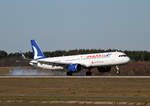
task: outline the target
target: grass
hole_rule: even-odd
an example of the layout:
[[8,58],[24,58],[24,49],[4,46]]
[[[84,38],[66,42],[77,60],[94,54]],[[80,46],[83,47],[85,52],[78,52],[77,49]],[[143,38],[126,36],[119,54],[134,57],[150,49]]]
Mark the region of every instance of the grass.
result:
[[[23,103],[11,103],[9,104],[1,104],[1,106],[51,106],[50,104],[45,104],[33,103],[35,104],[31,103],[33,104]],[[86,104],[52,104],[52,106],[116,106],[117,105],[97,105],[89,104],[88,105]],[[118,105],[117,106],[126,106],[124,105]]]
[[[112,100],[115,101],[119,100],[120,101],[142,101],[140,102],[150,101],[150,98],[144,99],[146,98],[135,98],[117,98],[107,97],[109,98],[101,97],[97,97],[100,96],[149,96],[150,94],[150,79],[62,79],[57,79],[43,78],[45,79],[39,78],[41,79],[35,78],[36,79],[29,78],[19,79],[15,78],[17,79],[0,79],[0,95],[9,95],[7,96],[0,96],[0,99],[3,100],[11,99],[12,100],[22,100],[20,99],[27,100],[77,100],[86,100],[91,101],[89,100],[96,101],[108,101]],[[21,95],[19,94],[24,95],[26,96],[18,96],[16,95]],[[15,95],[13,96],[8,96],[10,95]]]
[[114,98],[116,97],[112,98],[108,97],[106,98],[100,97],[102,98],[91,97],[93,98],[89,97],[60,97],[44,96],[4,96],[6,97],[2,96],[0,98],[1,101],[5,101],[10,100],[14,101],[19,100],[17,101],[22,100],[27,103],[27,102],[34,101],[42,102],[43,101],[107,101],[122,102],[134,102],[149,103],[150,101],[150,99],[140,98],[137,99],[133,98]]

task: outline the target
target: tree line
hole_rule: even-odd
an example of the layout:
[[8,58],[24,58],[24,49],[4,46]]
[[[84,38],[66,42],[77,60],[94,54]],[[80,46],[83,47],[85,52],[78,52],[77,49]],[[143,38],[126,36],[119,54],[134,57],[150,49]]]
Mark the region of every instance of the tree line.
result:
[[[84,54],[94,53],[105,52],[110,52],[119,51],[124,52],[132,59],[130,60],[137,61],[150,61],[150,52],[148,51],[131,51],[125,50],[125,51],[110,49],[106,50],[98,49],[77,49],[73,50],[67,50],[69,51],[62,50],[52,51],[48,51],[44,52],[44,54],[46,57],[50,57],[65,56],[71,55]],[[0,50],[0,59],[5,58],[10,58],[14,57],[17,58],[21,58],[21,57],[20,53],[16,52],[17,53],[7,53],[6,51]],[[32,52],[28,51],[29,52],[25,52],[24,55],[27,57],[25,58],[29,58],[32,59],[33,57],[33,56]]]

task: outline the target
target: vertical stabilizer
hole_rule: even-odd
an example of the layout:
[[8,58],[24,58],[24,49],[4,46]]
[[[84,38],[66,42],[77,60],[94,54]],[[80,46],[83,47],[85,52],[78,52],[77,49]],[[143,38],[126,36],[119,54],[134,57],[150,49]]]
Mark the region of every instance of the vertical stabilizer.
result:
[[34,59],[37,59],[35,60],[40,59],[46,58],[40,49],[35,41],[36,40],[31,40],[31,44],[34,57]]

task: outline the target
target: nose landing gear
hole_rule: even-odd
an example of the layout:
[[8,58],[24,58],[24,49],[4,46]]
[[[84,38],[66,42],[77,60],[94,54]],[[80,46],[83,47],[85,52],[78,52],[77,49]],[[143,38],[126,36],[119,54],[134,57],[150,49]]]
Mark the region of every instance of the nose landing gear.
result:
[[120,70],[118,66],[116,64],[116,74],[120,74]]

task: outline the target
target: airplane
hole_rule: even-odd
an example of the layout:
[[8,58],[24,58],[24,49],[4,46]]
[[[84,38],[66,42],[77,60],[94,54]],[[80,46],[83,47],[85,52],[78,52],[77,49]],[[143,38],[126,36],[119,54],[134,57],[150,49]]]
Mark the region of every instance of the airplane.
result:
[[[115,52],[97,53],[88,54],[74,55],[68,56],[50,57],[45,57],[43,53],[37,44],[35,40],[31,40],[32,51],[33,53],[34,59],[30,60],[29,64],[32,66],[37,67],[39,67],[45,69],[58,70],[62,70],[67,68],[67,76],[72,76],[72,74],[76,72],[80,72],[83,69],[88,69],[88,71],[86,73],[87,77],[88,76],[92,75],[91,69],[95,67],[97,67],[100,73],[101,72],[107,72],[111,71],[112,66],[115,66],[116,68],[116,73],[118,74],[120,73],[119,66],[125,64],[129,63],[130,61],[130,59],[125,53],[121,52]],[[22,58],[26,59],[22,52]]]

